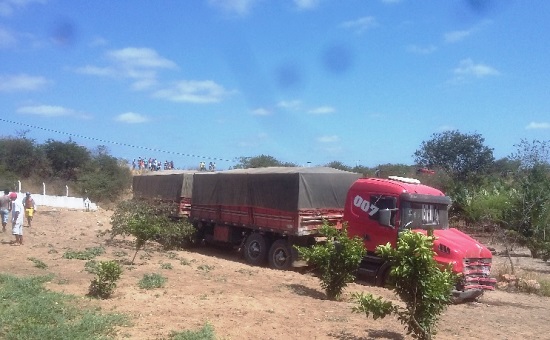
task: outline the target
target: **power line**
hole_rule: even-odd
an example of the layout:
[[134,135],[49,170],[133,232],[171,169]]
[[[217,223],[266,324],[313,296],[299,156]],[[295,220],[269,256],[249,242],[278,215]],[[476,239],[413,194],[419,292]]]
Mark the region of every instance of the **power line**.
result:
[[172,151],[168,151],[159,149],[140,146],[117,142],[91,137],[81,135],[37,126],[18,122],[13,121],[0,118],[0,121],[8,123],[49,132],[71,136],[95,141],[105,143],[129,147],[139,149],[170,154],[181,156],[198,158],[212,160],[232,162],[236,162],[236,159],[228,159],[213,157],[190,154]]

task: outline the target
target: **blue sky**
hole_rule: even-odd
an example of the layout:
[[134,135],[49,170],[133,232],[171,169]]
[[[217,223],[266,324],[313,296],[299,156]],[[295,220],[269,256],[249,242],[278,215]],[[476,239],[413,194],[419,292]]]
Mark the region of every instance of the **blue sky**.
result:
[[14,136],[23,131],[40,143],[48,139],[71,140],[90,148],[105,144],[112,155],[130,160],[142,156],[174,161],[178,168],[196,167],[199,161],[215,161],[220,169],[231,167],[237,157],[265,154],[300,165],[321,165],[332,161],[369,166],[388,163],[413,164],[413,154],[432,134],[448,130],[481,134],[498,159],[510,155],[521,140],[550,140],[550,1],[476,0],[227,0],[159,1],[101,0],[0,0],[0,135]]

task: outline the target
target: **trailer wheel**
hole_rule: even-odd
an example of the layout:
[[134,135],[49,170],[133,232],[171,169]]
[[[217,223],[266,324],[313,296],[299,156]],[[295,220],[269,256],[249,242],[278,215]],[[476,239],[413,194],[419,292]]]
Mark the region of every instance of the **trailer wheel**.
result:
[[267,244],[266,240],[262,234],[256,233],[251,233],[247,238],[244,247],[244,257],[246,262],[252,265],[261,265],[265,263],[268,251],[267,248]]
[[273,269],[286,270],[290,268],[292,264],[293,260],[292,249],[291,249],[287,240],[281,239],[274,242],[270,249],[268,258],[269,260],[269,264]]

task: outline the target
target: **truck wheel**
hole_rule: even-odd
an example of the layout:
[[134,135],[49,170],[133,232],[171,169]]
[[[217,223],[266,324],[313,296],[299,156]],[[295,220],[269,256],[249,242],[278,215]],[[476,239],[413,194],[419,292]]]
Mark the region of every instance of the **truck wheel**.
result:
[[257,233],[252,233],[247,237],[244,247],[244,257],[247,263],[254,265],[260,265],[264,264],[268,253],[266,239],[261,234]]
[[270,249],[268,258],[269,260],[269,264],[273,269],[286,270],[290,268],[292,264],[293,260],[292,251],[287,241],[287,240],[280,239],[274,242]]

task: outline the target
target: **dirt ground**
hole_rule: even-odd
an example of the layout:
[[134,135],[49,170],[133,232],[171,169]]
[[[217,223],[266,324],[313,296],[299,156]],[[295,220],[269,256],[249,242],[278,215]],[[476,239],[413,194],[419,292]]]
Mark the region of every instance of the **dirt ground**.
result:
[[[361,314],[352,313],[351,292],[367,292],[396,300],[389,290],[362,284],[350,284],[341,302],[326,300],[317,278],[309,274],[290,271],[279,271],[246,265],[236,252],[207,247],[184,251],[165,251],[152,243],[137,255],[135,265],[124,265],[124,272],[113,297],[107,300],[91,300],[106,312],[124,313],[132,318],[133,326],[120,329],[118,338],[145,339],[163,339],[172,331],[197,330],[207,322],[213,326],[218,339],[331,339],[352,340],[375,339],[407,339],[402,325],[393,317],[376,321]],[[20,276],[54,274],[54,279],[46,285],[49,289],[76,295],[89,302],[87,295],[90,282],[94,276],[84,270],[86,261],[62,258],[67,250],[82,251],[90,247],[104,246],[106,252],[95,260],[116,259],[128,263],[134,253],[131,240],[116,239],[108,243],[109,236],[102,233],[110,229],[110,211],[85,212],[41,207],[34,219],[32,228],[24,227],[24,246],[13,246],[9,244],[13,237],[10,232],[0,233],[0,272]],[[550,339],[550,298],[502,291],[487,292],[478,302],[450,306],[442,317],[436,339]],[[550,280],[550,266],[541,261],[518,256],[514,261],[516,267],[532,277],[547,276]],[[163,288],[148,290],[140,289],[137,284],[143,275],[157,272],[168,279]],[[506,259],[496,256],[494,260],[495,272],[501,269]],[[47,265],[46,269],[38,269],[29,258],[39,259]]]

